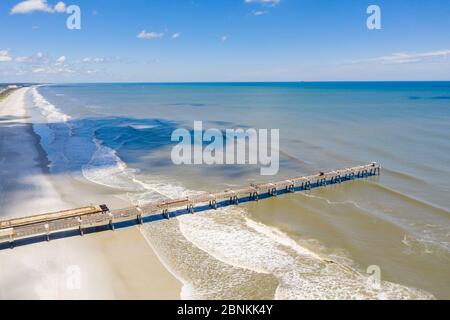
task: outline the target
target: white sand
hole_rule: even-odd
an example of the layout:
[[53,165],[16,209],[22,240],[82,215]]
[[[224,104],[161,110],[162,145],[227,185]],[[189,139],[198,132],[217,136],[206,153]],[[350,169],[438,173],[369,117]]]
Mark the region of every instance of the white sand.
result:
[[[181,284],[166,270],[136,227],[114,232],[107,232],[37,244],[0,251],[0,299],[179,299]],[[84,183],[76,180],[67,175],[50,176],[48,172],[47,160],[26,114],[24,99],[28,89],[19,89],[0,103],[0,219],[8,217],[55,211],[93,203],[98,204],[105,203],[114,208],[127,204],[119,194],[115,194],[109,189],[98,186],[88,182]]]
[[0,190],[0,204],[1,208],[0,217],[20,216],[50,211],[54,209],[68,206],[62,200],[50,181],[45,175],[47,164],[46,159],[37,147],[38,142],[37,138],[33,133],[29,118],[24,107],[24,95],[28,89],[20,89],[12,94],[0,103],[0,173],[1,177]]

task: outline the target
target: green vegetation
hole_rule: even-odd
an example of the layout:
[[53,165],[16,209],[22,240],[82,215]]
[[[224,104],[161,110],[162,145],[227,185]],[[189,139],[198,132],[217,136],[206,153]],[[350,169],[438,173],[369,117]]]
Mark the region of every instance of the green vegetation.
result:
[[6,89],[0,92],[0,101],[1,101],[11,94],[16,90],[19,88],[6,88]]

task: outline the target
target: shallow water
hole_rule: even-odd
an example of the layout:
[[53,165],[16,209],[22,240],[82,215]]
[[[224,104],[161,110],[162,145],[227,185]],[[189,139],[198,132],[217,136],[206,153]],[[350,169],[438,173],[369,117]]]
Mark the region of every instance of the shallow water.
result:
[[[221,190],[232,186],[307,174],[377,161],[384,167],[382,177],[352,182],[303,194],[296,194],[219,211],[180,217],[171,221],[145,225],[143,232],[169,269],[184,282],[183,297],[210,298],[276,298],[285,299],[320,298],[428,298],[431,294],[439,298],[450,298],[450,191],[450,100],[441,98],[450,96],[450,83],[420,83],[174,84],[111,84],[42,86],[32,91],[28,98],[35,120],[39,120],[35,127],[52,164],[52,173],[69,172],[78,179],[85,179],[125,191],[131,203],[143,203],[162,198],[173,198],[201,191]],[[203,120],[205,128],[280,128],[281,169],[278,177],[261,177],[257,166],[174,166],[170,160],[171,134],[177,128],[192,128],[194,120]],[[380,289],[371,285],[366,269],[371,265],[380,266],[382,283]]]

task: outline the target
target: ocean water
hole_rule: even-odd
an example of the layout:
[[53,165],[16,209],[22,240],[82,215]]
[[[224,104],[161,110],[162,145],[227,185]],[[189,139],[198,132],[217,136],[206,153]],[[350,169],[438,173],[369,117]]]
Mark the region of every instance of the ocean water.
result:
[[[28,99],[35,122],[34,129],[41,137],[41,143],[50,160],[52,174],[70,173],[75,179],[83,179],[124,192],[132,204],[143,204],[159,199],[174,198],[205,191],[223,190],[229,187],[369,163],[378,161],[384,169],[381,176],[304,193],[275,198],[264,201],[147,224],[142,229],[142,233],[170,271],[184,283],[182,298],[293,299],[366,299],[450,298],[450,82],[413,82],[381,83],[261,83],[231,84],[224,83],[182,84],[79,84],[41,86],[31,89]],[[277,177],[261,177],[258,166],[174,166],[171,161],[171,133],[178,128],[192,128],[193,122],[202,120],[205,128],[232,129],[239,128],[280,129],[280,171]],[[381,271],[381,285],[375,285],[366,270],[374,265]]]

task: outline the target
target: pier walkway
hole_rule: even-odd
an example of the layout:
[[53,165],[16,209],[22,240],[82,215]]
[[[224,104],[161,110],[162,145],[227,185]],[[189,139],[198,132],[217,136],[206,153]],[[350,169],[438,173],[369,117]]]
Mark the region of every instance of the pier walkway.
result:
[[158,216],[169,220],[177,211],[182,210],[186,213],[194,214],[196,210],[201,211],[215,209],[226,206],[237,205],[241,202],[255,201],[284,194],[304,191],[377,175],[380,175],[380,165],[376,163],[328,172],[321,172],[315,175],[299,177],[271,183],[255,184],[245,187],[214,193],[207,193],[180,199],[160,201],[144,205],[115,210],[110,210],[106,205],[92,206],[70,210],[6,220],[0,220],[0,243],[9,244],[12,249],[16,241],[35,238],[39,241],[45,240],[49,241],[60,233],[66,232],[70,235],[77,234],[84,235],[85,231],[93,232],[103,230],[107,228],[114,230],[116,226],[126,223],[142,224],[150,219]]

